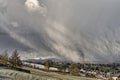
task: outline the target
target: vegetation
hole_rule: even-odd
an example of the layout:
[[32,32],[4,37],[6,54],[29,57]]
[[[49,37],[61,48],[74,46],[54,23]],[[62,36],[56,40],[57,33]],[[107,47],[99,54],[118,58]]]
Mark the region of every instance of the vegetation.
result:
[[[87,64],[86,62],[86,64],[71,62],[73,63],[69,62],[71,63],[67,62],[54,62],[51,60],[47,60],[42,63],[36,63],[37,64],[39,65],[40,64],[45,67],[45,69],[41,69],[42,70],[44,70],[48,72],[49,71],[51,71],[51,66],[53,70],[54,68],[55,70],[55,72],[67,74],[70,74],[76,76],[81,76],[83,74],[87,77],[94,78],[92,77],[96,77],[96,75],[102,75],[106,76],[108,72],[109,73],[113,75],[120,72],[120,64],[89,64],[91,63]],[[14,50],[11,56],[8,55],[7,51],[6,51],[2,54],[0,56],[0,65],[9,67],[10,69],[14,69],[20,71],[28,73],[31,73],[31,70],[22,69],[24,68],[22,67],[23,65],[18,52],[16,49],[15,52]],[[29,65],[29,63],[27,67],[35,69],[40,69],[39,67],[35,65],[34,64],[36,62],[33,62],[33,64],[34,65]],[[32,62],[27,62],[30,63]],[[80,70],[82,69],[83,71]]]
[[19,54],[17,50],[15,50],[12,55],[9,59],[9,61],[12,67],[16,68],[17,67],[21,67],[22,65],[22,60],[21,62]]
[[0,56],[0,64],[4,65],[4,66],[8,64],[8,54],[6,50],[3,55],[2,53]]
[[68,69],[70,64],[69,63],[61,62],[54,62],[52,66],[53,67],[59,68],[58,69],[59,72],[64,72],[65,74],[67,67]]
[[48,70],[49,70],[50,66],[54,63],[50,60],[46,60],[48,61],[44,62],[45,69]]
[[[106,74],[108,73],[109,75],[109,72],[111,76],[112,75],[116,74],[120,72],[120,64],[99,64],[83,63],[79,63],[71,62],[73,63],[69,62],[71,63],[67,62],[61,62],[57,61],[59,62],[54,62],[50,60],[45,61],[47,60],[45,60],[44,65],[43,63],[39,63],[37,62],[38,63],[33,62],[29,61],[31,62],[28,61],[28,63],[27,67],[33,68],[39,70],[44,70],[42,71],[46,70],[45,71],[47,70],[47,72],[54,72],[52,71],[62,74],[66,74],[68,75],[70,74],[76,76],[81,76],[85,77],[85,76],[90,78],[94,78],[97,77],[95,78],[102,76],[102,78],[109,76],[108,77],[110,76]],[[29,63],[36,64],[40,65],[38,64],[40,64],[44,66],[45,66],[45,68],[35,67],[34,66],[36,65],[31,66],[33,65],[29,65]],[[55,71],[53,70],[51,70],[51,68],[55,68]]]
[[69,68],[70,75],[71,74],[77,76],[78,76],[80,71],[77,63],[72,63]]
[[22,60],[21,62],[19,54],[16,49],[12,54],[13,55],[9,57],[8,53],[7,52],[6,50],[3,54],[0,55],[0,65],[9,67],[10,68],[17,68],[22,66]]

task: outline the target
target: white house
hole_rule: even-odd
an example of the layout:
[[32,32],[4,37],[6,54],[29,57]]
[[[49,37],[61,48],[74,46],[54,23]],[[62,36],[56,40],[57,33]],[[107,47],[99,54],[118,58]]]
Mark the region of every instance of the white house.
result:
[[50,67],[49,70],[58,71],[58,68]]
[[32,63],[27,62],[23,62],[23,65],[28,65],[34,67],[40,68],[41,69],[45,69],[44,65]]
[[112,77],[113,80],[117,80],[118,77]]
[[[27,65],[38,68],[43,69],[45,69],[45,66],[40,64],[31,63],[27,62],[23,62],[23,65]],[[58,68],[52,67],[50,67],[49,70],[56,71],[58,71]]]

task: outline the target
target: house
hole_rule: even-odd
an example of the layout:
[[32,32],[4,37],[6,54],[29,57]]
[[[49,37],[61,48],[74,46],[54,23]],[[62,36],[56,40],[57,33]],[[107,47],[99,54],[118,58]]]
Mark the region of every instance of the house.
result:
[[100,79],[104,79],[103,75],[99,75],[101,74],[95,76],[97,77],[95,78]]
[[111,78],[114,80],[120,80],[120,73],[115,75]]
[[80,69],[80,73],[81,72],[85,73],[86,71],[84,69]]
[[23,61],[23,65],[25,65],[37,68],[41,69],[45,69],[44,65],[34,63],[24,62]]
[[112,77],[113,80],[118,80],[118,77]]
[[[23,62],[23,65],[26,65],[34,68],[45,69],[45,66],[41,64],[31,63],[27,62]],[[52,67],[50,67],[49,70],[54,71],[59,71],[58,68]]]
[[58,68],[52,67],[50,67],[49,70],[54,71],[58,71]]

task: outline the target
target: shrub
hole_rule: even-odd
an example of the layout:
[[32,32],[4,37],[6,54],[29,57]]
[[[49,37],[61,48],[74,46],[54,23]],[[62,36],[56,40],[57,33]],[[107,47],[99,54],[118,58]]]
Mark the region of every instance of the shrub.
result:
[[77,76],[78,76],[80,71],[78,65],[79,64],[73,63],[72,63],[69,68],[70,75],[71,74]]

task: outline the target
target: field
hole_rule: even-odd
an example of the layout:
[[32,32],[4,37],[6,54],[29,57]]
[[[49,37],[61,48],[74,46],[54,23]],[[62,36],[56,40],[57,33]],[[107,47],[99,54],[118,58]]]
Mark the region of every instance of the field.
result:
[[97,80],[95,79],[88,78],[75,76],[68,75],[64,75],[53,72],[47,72],[43,71],[30,68],[23,67],[26,69],[30,70],[31,71],[30,75],[29,73],[26,73],[18,71],[7,69],[0,69],[0,76],[8,77],[9,78],[13,80]]

